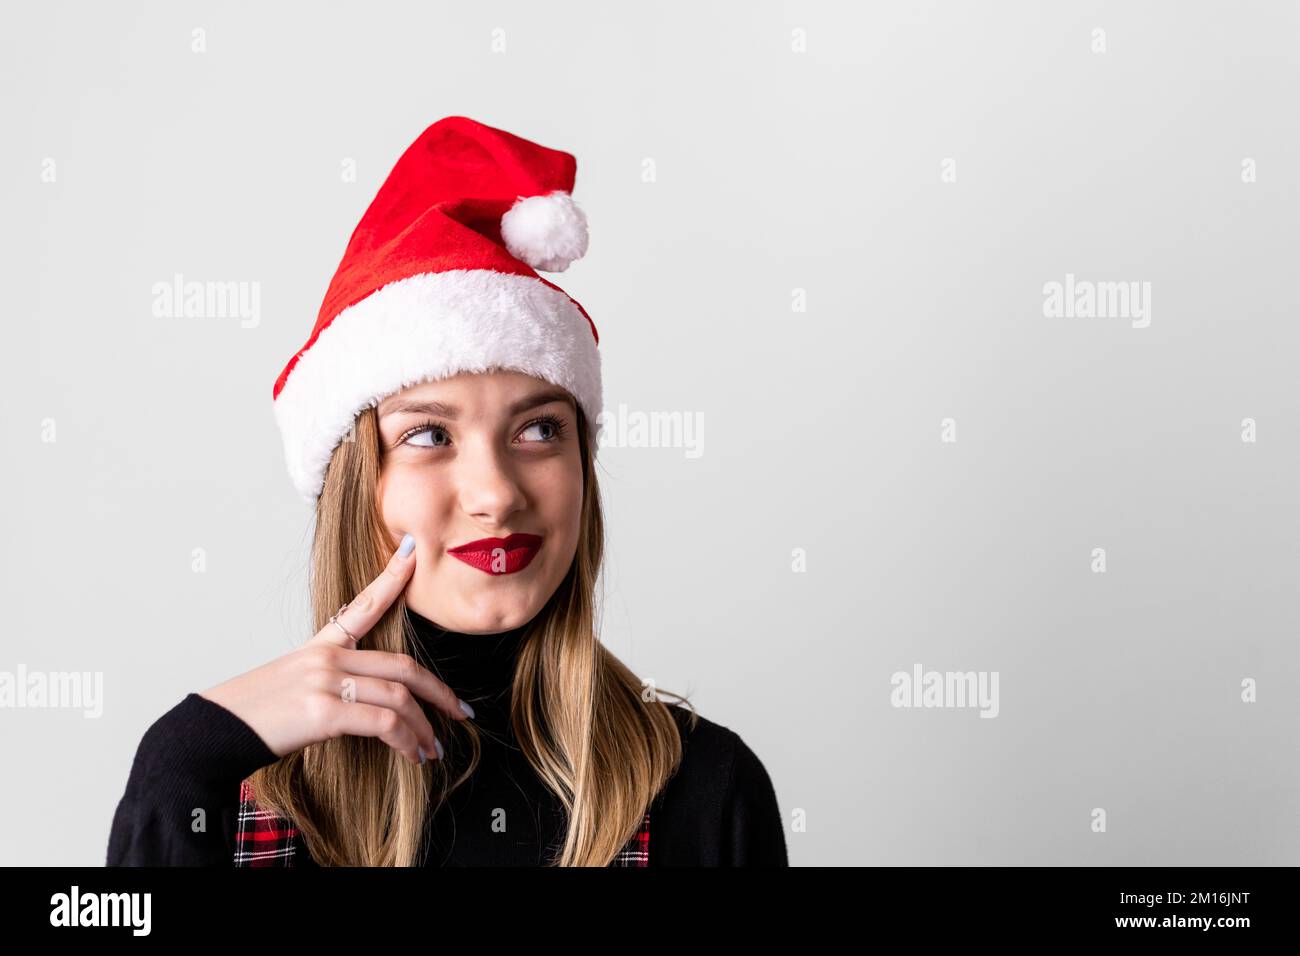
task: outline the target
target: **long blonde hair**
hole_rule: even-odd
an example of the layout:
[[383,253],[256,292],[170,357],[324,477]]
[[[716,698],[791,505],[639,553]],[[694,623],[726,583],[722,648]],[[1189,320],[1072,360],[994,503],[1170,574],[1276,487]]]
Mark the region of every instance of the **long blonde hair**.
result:
[[[512,725],[518,745],[545,785],[560,798],[568,821],[562,847],[548,866],[606,866],[635,833],[650,803],[675,771],[682,756],[681,735],[666,703],[602,645],[595,632],[596,586],[604,549],[604,525],[587,424],[580,407],[577,412],[584,480],[580,535],[574,560],[563,581],[524,633],[510,694]],[[377,738],[348,735],[313,744],[255,772],[250,778],[259,806],[294,822],[320,866],[409,866],[422,864],[425,817],[470,777],[481,758],[480,733],[472,721],[453,721],[422,703],[447,756],[416,767]],[[312,553],[311,596],[315,631],[325,626],[330,615],[378,575],[390,556],[391,544],[380,519],[376,493],[381,470],[380,439],[375,408],[360,412],[353,434],[335,449],[318,502]],[[360,643],[365,648],[421,655],[401,597]],[[687,705],[692,723],[699,717],[683,696],[664,691]]]

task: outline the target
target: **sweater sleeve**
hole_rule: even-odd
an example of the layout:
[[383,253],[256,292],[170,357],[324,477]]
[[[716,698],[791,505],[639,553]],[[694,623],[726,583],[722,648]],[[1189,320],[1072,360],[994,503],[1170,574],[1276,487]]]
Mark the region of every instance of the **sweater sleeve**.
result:
[[729,841],[726,866],[789,866],[784,831],[784,821],[770,777],[756,754],[737,735],[731,777],[725,811],[725,819]]
[[256,770],[279,759],[252,728],[232,712],[197,693],[191,693],[148,727],[138,747],[125,789],[114,814],[107,852],[107,866],[233,866],[241,781]]

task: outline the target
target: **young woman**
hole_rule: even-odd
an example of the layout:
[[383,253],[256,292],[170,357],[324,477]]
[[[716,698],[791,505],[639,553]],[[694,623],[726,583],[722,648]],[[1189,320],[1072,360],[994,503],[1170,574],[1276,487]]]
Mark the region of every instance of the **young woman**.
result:
[[595,325],[577,302],[533,270],[561,271],[587,250],[586,219],[571,198],[575,158],[461,116],[431,125],[401,157],[352,236],[310,338],[275,382],[275,409],[294,486],[316,509],[311,588],[316,634],[297,650],[181,701],[147,729],[109,835],[108,864],[360,866],[531,865],[585,866],[788,865],[782,817],[764,765],[737,734],[661,697],[604,648],[595,631],[595,589],[603,551],[602,512],[594,467],[601,384]]

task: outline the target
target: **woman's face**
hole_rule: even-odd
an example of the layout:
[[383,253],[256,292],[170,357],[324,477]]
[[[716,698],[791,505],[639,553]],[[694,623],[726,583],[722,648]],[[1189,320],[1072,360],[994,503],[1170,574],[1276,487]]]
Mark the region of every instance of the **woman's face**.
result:
[[[379,497],[380,512],[395,549],[408,531],[416,540],[416,567],[405,593],[406,604],[418,614],[446,628],[467,633],[495,633],[527,623],[541,610],[568,572],[577,549],[583,493],[583,470],[573,398],[559,387],[517,371],[491,371],[413,385],[384,399],[377,408],[382,457]],[[519,535],[514,541],[483,541]],[[462,546],[477,542],[476,551],[465,551]]]

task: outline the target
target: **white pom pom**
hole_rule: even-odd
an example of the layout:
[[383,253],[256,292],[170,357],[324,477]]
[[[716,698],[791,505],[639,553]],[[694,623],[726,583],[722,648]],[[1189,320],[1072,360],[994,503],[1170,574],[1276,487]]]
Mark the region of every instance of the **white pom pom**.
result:
[[556,190],[549,194],[519,198],[501,219],[502,236],[508,250],[512,255],[536,269],[551,272],[561,272],[586,253],[588,245],[588,226],[585,214],[576,204],[568,192]]

